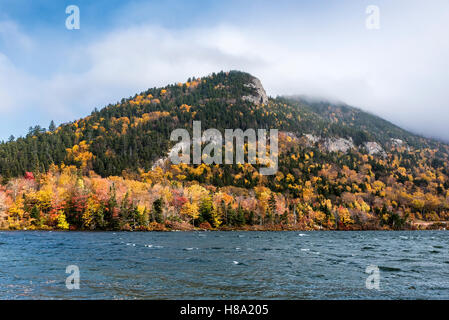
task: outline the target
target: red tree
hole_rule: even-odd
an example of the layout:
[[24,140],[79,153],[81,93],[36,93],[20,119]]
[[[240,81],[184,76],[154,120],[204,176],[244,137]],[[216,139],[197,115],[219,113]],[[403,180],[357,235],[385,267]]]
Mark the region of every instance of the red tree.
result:
[[26,172],[24,176],[25,179],[28,180],[34,180],[35,178],[33,173],[31,172]]

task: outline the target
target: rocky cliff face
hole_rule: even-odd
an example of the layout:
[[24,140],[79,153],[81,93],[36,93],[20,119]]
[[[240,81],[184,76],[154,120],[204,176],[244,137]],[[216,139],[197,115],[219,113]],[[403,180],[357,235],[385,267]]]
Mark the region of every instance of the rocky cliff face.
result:
[[391,138],[390,140],[393,146],[397,147],[401,147],[405,145],[404,141],[400,139]]
[[[340,152],[347,153],[350,149],[354,148],[358,148],[364,150],[371,155],[376,155],[386,157],[387,153],[384,149],[378,142],[372,141],[368,141],[357,147],[353,142],[352,138],[344,139],[346,138],[336,138],[338,137],[324,138],[319,136],[315,136],[311,134],[303,134],[309,146],[315,145],[317,143],[324,149],[328,152]],[[401,147],[405,145],[403,141],[399,139],[391,139],[392,145],[396,147]]]
[[376,142],[366,142],[365,141],[364,146],[370,155],[379,155],[384,157],[388,156],[387,155],[383,148]]
[[255,104],[260,104],[264,105],[268,103],[268,98],[260,80],[254,77],[252,81],[253,82],[245,85],[245,86],[253,88],[256,92],[255,95],[245,96],[241,98],[244,100],[246,100],[251,102]]
[[349,149],[354,148],[354,144],[352,140],[352,138],[347,139],[341,138],[329,138],[325,141],[324,145],[328,152],[336,152],[340,151],[346,153]]
[[336,137],[328,138],[324,139],[324,138],[310,134],[304,134],[304,135],[307,139],[311,145],[312,145],[318,142],[320,144],[329,152],[338,152],[340,151],[345,153],[350,149],[355,147],[352,138],[347,139],[343,138],[334,138]]

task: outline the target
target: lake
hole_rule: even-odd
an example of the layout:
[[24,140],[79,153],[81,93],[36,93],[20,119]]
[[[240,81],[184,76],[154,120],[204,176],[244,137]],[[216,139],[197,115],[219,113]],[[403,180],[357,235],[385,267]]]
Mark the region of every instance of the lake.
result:
[[[352,232],[321,231],[301,232],[123,232],[78,232],[2,231],[0,235],[0,299],[449,299],[449,233],[445,231],[374,231]],[[69,290],[66,286],[66,267],[74,264],[80,271],[80,289]],[[372,274],[366,272],[368,265],[378,269],[379,289],[366,287],[366,281]]]

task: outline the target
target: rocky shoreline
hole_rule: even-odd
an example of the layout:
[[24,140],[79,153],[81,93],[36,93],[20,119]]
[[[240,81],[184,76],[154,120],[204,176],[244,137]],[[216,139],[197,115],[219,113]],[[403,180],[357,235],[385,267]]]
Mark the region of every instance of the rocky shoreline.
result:
[[62,231],[69,232],[77,231],[84,232],[88,231],[97,232],[175,232],[184,231],[182,232],[196,231],[259,231],[263,232],[276,231],[410,231],[433,230],[449,230],[449,221],[444,221],[440,222],[436,221],[419,221],[400,229],[392,229],[387,226],[380,228],[364,228],[360,226],[356,226],[336,229],[332,229],[321,227],[322,226],[309,227],[290,225],[278,225],[264,226],[259,225],[236,227],[230,227],[226,226],[218,228],[214,228],[207,226],[201,226],[197,227],[186,224],[174,224],[152,223],[149,227],[134,229],[110,230],[101,230],[77,229],[63,230],[45,227],[43,228],[37,227],[25,229],[16,229],[0,228],[0,231]]

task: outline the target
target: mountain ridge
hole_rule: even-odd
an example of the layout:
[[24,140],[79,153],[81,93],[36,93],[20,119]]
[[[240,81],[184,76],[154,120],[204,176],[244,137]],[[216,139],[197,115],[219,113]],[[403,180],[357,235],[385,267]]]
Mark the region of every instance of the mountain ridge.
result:
[[[419,136],[377,116],[343,103],[333,104],[323,101],[309,101],[299,96],[268,98],[259,79],[247,73],[236,71],[229,71],[198,78],[190,78],[182,87],[180,83],[149,89],[113,105],[110,104],[100,110],[95,110],[89,116],[59,126],[53,131],[67,131],[67,137],[63,141],[64,149],[75,146],[80,134],[78,124],[88,123],[86,139],[97,134],[97,138],[102,136],[101,132],[94,132],[101,126],[103,131],[116,124],[106,122],[106,127],[101,124],[106,117],[117,119],[139,117],[146,111],[150,112],[142,122],[154,120],[161,121],[163,125],[170,117],[174,121],[166,126],[172,130],[178,122],[185,127],[187,121],[191,121],[178,109],[190,112],[193,103],[193,108],[209,107],[213,110],[207,114],[201,110],[192,111],[194,120],[202,120],[205,126],[222,130],[226,124],[231,128],[265,128],[269,125],[275,127],[278,123],[266,119],[260,113],[256,117],[245,117],[246,122],[251,118],[251,127],[242,119],[231,119],[221,124],[208,119],[209,115],[228,117],[221,112],[231,106],[240,98],[242,103],[269,105],[278,107],[276,111],[284,114],[277,115],[283,123],[279,129],[300,135],[309,134],[326,138],[351,138],[356,146],[372,142],[378,143],[385,149],[392,139],[399,139],[416,148],[423,147],[441,148],[444,143],[431,139]],[[68,160],[64,152],[51,152],[47,145],[47,153],[52,153],[49,158],[45,154],[29,159],[12,172],[11,177],[38,169],[40,160],[46,163],[41,169],[45,171],[50,163],[58,164]],[[45,131],[38,127],[33,127],[27,136],[0,145],[0,154],[4,159],[6,146],[21,143],[39,135],[55,133],[49,131]],[[140,158],[149,158],[153,161],[167,152],[170,144],[167,139],[156,136],[152,136],[161,143],[160,147],[153,145],[157,152],[144,153]],[[290,117],[301,118],[298,122],[306,122],[305,126],[289,122],[285,127],[287,112]],[[102,164],[97,164],[96,168],[100,174],[120,174],[120,171],[102,170]],[[8,174],[8,164],[0,160],[0,175]],[[215,80],[213,90],[217,97],[211,98],[211,88],[203,84],[212,79]],[[94,144],[93,149],[106,152],[106,148],[96,141],[90,141]],[[246,111],[255,112],[250,105],[243,105]],[[145,161],[144,168],[151,168],[150,164]],[[144,139],[143,144],[150,144],[149,139]],[[284,104],[284,110],[280,110],[279,104]],[[35,147],[29,153],[39,150]],[[177,95],[176,99],[169,95]],[[92,123],[92,119],[99,120]],[[162,130],[164,135],[167,131]]]
[[[35,126],[26,137],[0,144],[0,172],[2,185],[0,189],[0,212],[12,228],[69,226],[78,229],[163,229],[175,222],[197,227],[203,222],[214,228],[224,226],[278,229],[392,229],[417,228],[419,220],[444,224],[449,218],[449,146],[408,132],[379,117],[346,105],[312,102],[290,97],[268,97],[261,83],[248,73],[230,71],[216,73],[159,88],[152,88],[93,112],[89,116],[45,130]],[[176,165],[164,158],[174,145],[169,136],[176,129],[186,129],[191,135],[193,121],[200,121],[203,129],[215,128],[222,133],[226,129],[279,129],[279,168],[273,176],[259,175],[260,164],[206,165]]]

